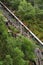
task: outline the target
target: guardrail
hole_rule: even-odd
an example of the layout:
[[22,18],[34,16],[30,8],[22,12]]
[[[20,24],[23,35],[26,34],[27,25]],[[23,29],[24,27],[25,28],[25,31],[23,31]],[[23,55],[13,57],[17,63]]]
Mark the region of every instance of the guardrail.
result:
[[32,31],[22,23],[23,22],[19,20],[8,8],[0,1],[0,4],[12,15],[16,20],[18,24],[19,21],[19,23],[21,26],[20,25],[21,33],[23,33],[23,27],[25,29],[27,34],[30,35],[34,40],[35,38],[36,43],[37,41],[39,45],[40,43],[43,47],[43,43]]

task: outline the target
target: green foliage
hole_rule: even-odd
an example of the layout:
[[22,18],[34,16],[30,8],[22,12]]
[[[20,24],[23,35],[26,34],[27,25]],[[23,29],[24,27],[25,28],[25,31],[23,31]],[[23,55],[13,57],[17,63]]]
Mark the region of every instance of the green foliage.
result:
[[[30,42],[30,39],[26,39],[28,38],[22,36],[15,38],[8,34],[8,30],[5,24],[5,20],[3,19],[5,19],[1,13],[0,14],[0,58],[1,62],[0,60],[0,65],[29,65],[29,60],[34,60],[35,56],[34,51],[36,47],[36,46],[32,41],[32,39]],[[0,1],[4,1],[8,4],[6,5],[10,5],[11,8],[17,11],[17,16],[20,16],[18,17],[22,19],[20,20],[27,21],[28,21],[28,26],[43,42],[43,9],[38,8],[40,7],[34,8],[35,7],[31,5],[33,4],[29,3],[29,0],[28,2],[25,0],[2,0]],[[18,30],[12,26],[10,26],[10,29],[14,32],[12,33],[17,33],[20,31]],[[42,3],[43,4],[42,0],[36,0],[38,1],[34,0],[36,1],[36,4],[41,4]]]
[[19,6],[18,9],[19,16],[20,14],[22,19],[23,17],[24,21],[25,19],[28,20],[34,17],[35,15],[35,10],[31,4],[26,2],[26,0],[22,0],[24,1],[21,1]]
[[0,0],[6,3],[8,7],[10,5],[12,9],[18,10],[18,5],[19,7],[20,0]]
[[22,51],[18,48],[16,47],[14,50],[14,58],[13,56],[14,60],[14,64],[17,65],[24,65],[25,63],[25,61],[23,59],[24,55]]
[[[7,36],[7,28],[5,26],[4,22],[4,18],[2,14],[0,14],[0,59],[3,58],[4,58],[6,51],[5,49],[6,49],[6,45],[7,43],[6,44]],[[4,54],[4,52],[5,52],[5,53]],[[5,47],[5,48],[4,48],[4,47]]]
[[[35,56],[34,54],[34,50],[36,46],[35,45],[35,44],[31,42],[31,41],[26,38],[22,37],[23,42],[22,40],[22,42],[25,44],[22,45],[22,49],[25,55],[25,59],[29,59],[33,60]],[[33,46],[33,44],[34,44],[34,45]],[[28,51],[29,51],[29,52],[28,53]]]
[[11,6],[16,10],[17,10],[20,2],[20,0],[11,0]]
[[35,0],[35,3],[43,5],[41,4],[43,4],[43,0]]
[[[33,53],[35,48],[34,49],[35,44],[34,46],[33,43],[26,38],[21,35],[20,37],[15,38],[10,35],[9,35],[7,26],[5,25],[5,21],[2,14],[0,14],[0,58],[1,62],[0,60],[0,65],[28,65],[29,61],[28,63],[29,59],[34,59],[33,55],[34,56],[36,55]],[[12,26],[11,30],[13,28],[14,29]]]
[[0,65],[3,65],[3,61],[0,61]]
[[4,65],[13,65],[13,60],[10,55],[6,55],[4,62]]

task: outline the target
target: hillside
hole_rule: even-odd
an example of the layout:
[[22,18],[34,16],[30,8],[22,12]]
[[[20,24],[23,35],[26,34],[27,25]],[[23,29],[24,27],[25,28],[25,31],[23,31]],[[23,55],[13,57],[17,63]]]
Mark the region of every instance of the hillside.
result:
[[[18,0],[18,3],[17,0],[10,0],[12,1],[8,0],[7,1],[3,0],[3,1],[7,3],[6,4],[13,12],[21,21],[22,19],[22,22],[26,25],[27,25],[28,28],[34,33],[35,33],[35,34],[43,43],[43,6],[42,8],[43,5],[42,0],[38,1],[39,0],[33,1],[28,0],[30,1],[27,0],[22,0],[24,1],[20,0],[22,1]],[[34,30],[34,31],[33,32],[33,30]],[[2,0],[1,0],[1,1],[2,1]]]
[[[10,30],[12,30],[11,34],[10,32],[8,32],[9,28],[6,26],[6,18],[3,16],[2,12],[0,12],[0,65],[28,65],[29,64],[30,60],[34,60],[35,56],[34,50],[36,48],[36,44],[33,45],[33,42],[30,40],[24,37],[21,34],[20,36],[15,38],[15,36],[12,36],[12,34],[15,34],[15,28],[13,29],[13,27],[12,26],[10,26]],[[17,32],[17,31],[16,32]],[[13,32],[13,33],[12,32]],[[17,34],[17,33],[16,34]]]
[[[19,20],[15,20],[13,16],[10,15],[12,14],[8,14],[10,13],[6,10],[4,10],[6,8],[3,8],[3,6],[0,5],[0,65],[37,65],[37,63],[41,65],[43,65],[43,55],[42,57],[43,51],[43,46],[39,45],[41,44],[37,45],[35,40],[32,36],[32,39],[30,34],[30,38],[29,38],[22,34],[21,33],[19,29],[20,29],[22,28],[17,29],[19,28],[14,27],[18,25],[17,23],[16,23],[17,25],[13,26],[15,25],[12,25],[12,22],[14,24],[14,22],[19,22],[17,21]],[[18,0],[1,0],[16,16],[31,30],[43,43],[43,6],[42,8],[38,7],[38,3],[40,3],[41,5],[42,1],[42,0],[39,2],[38,0],[36,3],[38,8],[35,8],[34,5],[34,1],[32,0],[33,1],[28,0],[30,1],[26,0],[20,0],[22,1]],[[8,18],[4,15],[6,14],[8,17]],[[42,64],[40,64],[41,61]],[[2,7],[3,9],[2,11]],[[20,23],[19,25],[20,27]],[[24,31],[24,28],[23,29]]]

